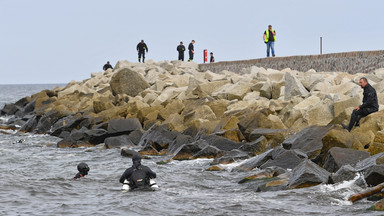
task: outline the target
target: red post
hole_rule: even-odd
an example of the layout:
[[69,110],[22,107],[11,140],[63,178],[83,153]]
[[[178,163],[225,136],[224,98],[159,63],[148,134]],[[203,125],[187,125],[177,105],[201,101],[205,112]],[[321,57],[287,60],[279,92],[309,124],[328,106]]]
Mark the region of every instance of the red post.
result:
[[204,63],[207,62],[207,48],[206,50],[205,48],[203,54],[204,52],[203,56],[204,54]]

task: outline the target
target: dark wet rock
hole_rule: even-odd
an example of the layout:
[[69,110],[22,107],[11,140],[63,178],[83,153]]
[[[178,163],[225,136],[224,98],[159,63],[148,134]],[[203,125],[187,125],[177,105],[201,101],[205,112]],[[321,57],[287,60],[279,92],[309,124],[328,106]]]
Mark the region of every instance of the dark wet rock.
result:
[[273,159],[268,160],[268,161],[259,167],[262,169],[264,169],[268,167],[275,166],[281,167],[285,169],[292,169],[299,165],[303,160],[303,158],[299,157],[295,151],[291,150],[286,150],[286,151],[280,154],[279,154],[275,158],[272,156]]
[[99,144],[104,142],[104,141],[108,136],[108,132],[102,129],[88,129],[84,127],[82,128],[78,130],[73,130],[70,135],[69,138],[73,141],[86,141],[94,145]]
[[355,178],[357,171],[352,166],[348,164],[341,167],[337,172],[332,174],[331,177],[331,182],[334,183],[340,183],[340,182],[353,180]]
[[138,154],[140,154],[136,151],[132,150],[128,148],[122,148],[121,151],[121,156],[126,157],[130,157],[131,159],[133,155]]
[[285,136],[287,135],[288,131],[285,129],[275,129],[261,128],[257,128],[252,131],[249,136],[249,140],[252,141],[256,140],[263,136],[268,140],[271,145],[271,147],[275,147],[280,144],[285,140]]
[[64,139],[65,138],[69,137],[71,133],[72,132],[67,131],[63,131],[57,136]]
[[13,115],[18,111],[20,110],[19,107],[18,107],[14,104],[6,104],[1,111],[1,115]]
[[242,143],[235,142],[226,138],[215,135],[204,135],[200,137],[202,138],[200,139],[206,140],[209,144],[218,148],[221,150],[226,151],[230,151],[233,149],[237,149],[241,147],[242,145]]
[[330,172],[336,172],[341,166],[349,164],[353,166],[358,162],[369,157],[370,155],[368,152],[364,151],[360,151],[352,149],[342,148],[338,147],[334,147],[329,150],[324,163],[323,168]]
[[374,165],[364,170],[364,176],[366,183],[370,186],[375,186],[379,184],[384,182],[384,165]]
[[247,154],[246,152],[236,149],[234,149],[230,151],[225,153],[224,155],[216,159],[211,163],[216,164],[227,164],[240,160],[244,160],[249,158],[248,152]]
[[38,122],[37,126],[36,127],[35,132],[40,133],[45,133],[49,131],[54,123],[65,116],[66,115],[62,112],[60,111],[52,110],[42,115],[42,116]]
[[172,131],[169,131],[167,125],[163,125],[162,126],[158,126],[158,127],[154,126],[144,133],[138,145],[144,147],[151,146],[159,152],[163,151],[168,149],[169,146],[178,135],[180,133]]
[[63,140],[57,143],[57,147],[60,148],[70,148],[87,147],[91,147],[95,146],[87,141],[73,141],[69,139],[63,139]]
[[285,169],[278,167],[270,167],[266,169],[258,171],[257,172],[256,174],[249,176],[239,181],[239,184],[246,183],[248,184],[247,189],[257,192],[276,191],[282,190],[286,190],[287,188],[288,183],[289,179],[289,175],[286,171]]
[[185,144],[180,147],[177,152],[173,158],[175,160],[187,160],[191,159],[193,155],[210,145],[204,140],[199,140],[190,144]]
[[123,146],[133,146],[135,145],[130,139],[128,135],[119,135],[121,136],[110,137],[106,138],[104,142],[106,146],[107,149],[115,148],[119,148]]
[[143,130],[141,124],[137,118],[130,118],[128,119],[117,119],[109,120],[108,124],[108,128],[107,130],[109,134],[120,134],[118,135],[124,134],[128,134],[133,131]]
[[314,186],[323,183],[328,183],[330,173],[316,164],[310,160],[305,160],[299,164],[295,169],[293,169],[289,182],[288,187],[291,188],[301,188]]
[[223,151],[214,146],[208,145],[198,152],[191,157],[191,159],[204,158],[212,159],[213,158],[221,157],[224,153]]
[[377,211],[384,211],[384,199],[383,199],[379,201],[373,205],[369,208],[368,209],[368,210]]
[[234,170],[247,171],[253,170],[255,168],[259,167],[270,159],[272,159],[272,157],[271,153],[273,150],[271,149],[259,155],[253,157],[245,161],[234,169]]
[[364,150],[364,148],[362,144],[353,135],[346,130],[340,128],[336,128],[331,130],[322,138],[323,148],[322,148],[320,157],[321,159],[321,164],[324,164],[327,154],[330,149],[334,147],[338,147],[351,149],[360,150]]
[[206,169],[206,171],[221,171],[224,169],[219,166],[215,165],[212,166]]
[[[255,129],[260,128],[271,128],[272,126],[270,121],[268,118],[269,115],[273,113],[271,110],[267,109],[262,109],[262,110],[255,112],[249,113],[243,116],[240,120],[238,124],[240,130],[245,137],[248,141],[251,141],[250,136],[250,135]],[[256,140],[257,138],[253,139]]]
[[21,108],[25,106],[29,103],[31,102],[31,98],[28,96],[20,99],[16,102],[15,103],[16,106],[21,107]]
[[312,126],[307,128],[306,128],[287,139],[282,143],[282,146],[286,149],[299,149],[306,153],[308,157],[308,158],[313,159],[319,156],[321,151],[323,147],[322,138],[334,127],[332,126]]
[[37,126],[39,117],[35,115],[32,115],[34,116],[30,118],[19,130],[19,131],[24,132],[32,132],[36,127]]
[[174,154],[179,147],[185,144],[191,143],[193,142],[193,138],[191,136],[182,134],[179,134],[173,141],[170,145],[168,149],[168,154]]
[[[363,171],[368,168],[377,164],[381,164],[380,162],[383,158],[384,160],[384,152],[377,154],[367,158],[361,161],[356,164],[355,169],[358,171]],[[380,163],[377,163],[378,162]]]
[[36,100],[34,100],[32,101],[26,105],[22,111],[25,113],[29,113],[34,111],[36,103]]
[[284,173],[286,173],[286,170],[280,167],[269,167],[263,170],[257,170],[255,173],[255,174],[248,176],[244,178],[238,182],[239,184],[246,183],[259,179],[270,178],[278,176]]
[[50,135],[55,136],[59,136],[62,132],[66,131],[68,132],[72,131],[72,129],[78,128],[80,123],[83,119],[81,114],[79,113],[78,113],[74,115],[70,115],[60,119],[52,126]]
[[96,123],[93,127],[92,125],[92,129],[101,129],[108,130],[108,122],[102,122],[100,123]]
[[256,140],[252,142],[248,143],[244,143],[239,149],[245,152],[249,153],[249,155],[254,156],[259,154],[265,151],[267,147],[268,142],[266,138],[263,135]]
[[25,121],[27,121],[32,118],[36,116],[35,114],[27,114],[21,117],[21,119]]

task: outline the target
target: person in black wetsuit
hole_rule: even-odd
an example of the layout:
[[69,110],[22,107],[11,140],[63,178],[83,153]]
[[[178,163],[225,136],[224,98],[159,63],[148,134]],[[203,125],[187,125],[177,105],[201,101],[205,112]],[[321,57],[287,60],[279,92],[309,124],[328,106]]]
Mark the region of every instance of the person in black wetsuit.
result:
[[144,40],[140,40],[142,41],[138,44],[136,49],[137,49],[138,55],[138,59],[139,63],[141,60],[141,55],[143,59],[142,61],[144,64],[145,60],[145,52],[149,53],[148,52],[148,48],[146,44],[145,45]]
[[181,41],[179,46],[177,46],[177,50],[179,54],[178,56],[178,60],[184,61],[184,57],[185,47],[183,44],[183,41],[182,43]]
[[144,188],[148,188],[150,184],[149,183],[151,178],[156,178],[156,173],[146,166],[141,165],[141,158],[140,154],[134,154],[132,158],[133,165],[124,172],[120,179],[120,183],[124,184],[124,180],[128,180],[130,188],[133,189],[140,188],[140,189]]
[[342,127],[350,132],[354,126],[359,126],[359,122],[361,118],[366,116],[379,110],[379,106],[377,97],[376,90],[370,85],[365,77],[361,77],[359,81],[360,86],[364,89],[363,96],[363,104],[355,108],[352,113],[349,125],[347,126],[343,124],[342,123]]
[[192,40],[188,47],[189,51],[189,60],[187,61],[192,61],[194,56],[194,45],[195,41],[193,40]]
[[79,172],[75,175],[76,176],[72,178],[74,179],[78,179],[82,177],[86,177],[84,176],[87,175],[90,169],[89,168],[87,164],[85,163],[81,163],[79,164],[78,164],[77,168]]
[[107,61],[107,62],[103,67],[104,72],[105,71],[110,68],[113,69],[113,68],[109,61]]

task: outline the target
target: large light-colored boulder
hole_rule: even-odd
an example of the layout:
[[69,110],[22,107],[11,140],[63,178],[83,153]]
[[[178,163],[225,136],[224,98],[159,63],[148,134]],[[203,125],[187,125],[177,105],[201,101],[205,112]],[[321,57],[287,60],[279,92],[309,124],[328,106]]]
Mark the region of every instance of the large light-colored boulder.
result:
[[229,81],[227,80],[220,80],[222,81],[217,81],[201,83],[197,85],[197,86],[192,92],[192,94],[196,95],[200,98],[207,97],[205,96],[209,96],[216,90],[217,90],[223,86],[223,85],[228,84]]
[[307,121],[309,125],[314,125],[323,126],[327,125],[333,120],[332,103],[333,102],[328,99],[326,100],[320,101],[309,109],[304,115],[304,117]]
[[244,96],[243,101],[252,101],[259,100],[260,98],[260,92],[256,91],[253,91],[248,93]]
[[310,108],[314,106],[322,100],[319,97],[315,96],[310,96],[293,107],[293,109],[301,111],[303,113],[310,109]]
[[284,96],[285,100],[289,100],[294,96],[300,96],[304,97],[308,96],[309,93],[298,79],[290,73],[288,72],[286,73],[285,74],[285,92]]
[[266,71],[264,70],[259,70],[257,76],[259,78],[267,78],[272,82],[280,82],[284,80],[284,78],[285,72],[282,72],[277,70],[271,69],[267,69]]
[[163,120],[167,119],[170,115],[175,114],[180,114],[184,108],[184,105],[181,100],[176,99],[174,100],[168,104],[167,103],[166,107],[160,110],[159,115]]
[[334,109],[334,116],[336,117],[341,113],[347,108],[351,107],[355,107],[359,106],[361,102],[360,99],[361,98],[352,97],[354,98],[350,98],[334,102],[333,107],[334,105],[333,111]]
[[138,72],[137,74],[137,72],[127,68],[124,68],[115,73],[115,74],[112,78],[110,83],[113,95],[122,94],[126,94],[133,97],[137,95],[142,91],[150,87],[150,86]]
[[221,99],[235,100],[234,99],[242,100],[243,97],[250,91],[252,84],[253,83],[240,81],[232,85],[233,84],[226,84],[217,90],[212,93],[212,96]]
[[76,92],[78,93],[87,94],[92,93],[96,93],[96,91],[92,89],[87,87],[87,86],[79,84],[76,84],[72,85],[68,88],[67,88],[62,91],[58,92],[58,97],[59,99],[66,95],[76,93]]
[[184,124],[184,120],[182,116],[176,113],[172,113],[174,114],[169,115],[165,121],[164,120],[163,124],[168,124],[169,129],[171,130],[175,130],[180,132],[186,129],[186,126]]
[[188,122],[199,119],[210,120],[214,120],[216,119],[216,115],[208,105],[203,105],[198,107],[192,111],[186,114],[184,117],[185,122]]
[[282,87],[286,84],[285,83],[284,80],[282,80],[278,82],[272,82],[272,90],[271,95],[272,99],[278,99],[281,95],[282,90],[281,92]]
[[186,91],[188,87],[174,88],[176,87],[170,87],[166,89],[155,99],[155,101],[150,105],[153,106],[162,105],[166,105],[169,101],[175,98],[182,92]]
[[221,74],[214,73],[210,71],[206,71],[205,74],[205,79],[211,82],[221,80],[226,80],[226,76],[227,75]]
[[271,99],[272,97],[272,84],[270,80],[267,80],[264,84],[260,90],[260,96],[263,97],[268,98],[266,99]]

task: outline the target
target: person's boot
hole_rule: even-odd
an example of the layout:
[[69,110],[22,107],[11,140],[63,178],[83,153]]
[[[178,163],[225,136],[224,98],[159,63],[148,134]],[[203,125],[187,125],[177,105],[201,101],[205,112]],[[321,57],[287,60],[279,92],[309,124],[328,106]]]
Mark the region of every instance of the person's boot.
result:
[[341,124],[342,127],[350,132],[351,130],[352,129],[348,129],[350,128],[342,123]]

